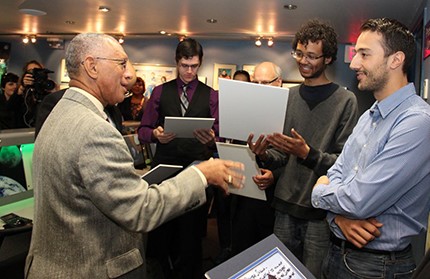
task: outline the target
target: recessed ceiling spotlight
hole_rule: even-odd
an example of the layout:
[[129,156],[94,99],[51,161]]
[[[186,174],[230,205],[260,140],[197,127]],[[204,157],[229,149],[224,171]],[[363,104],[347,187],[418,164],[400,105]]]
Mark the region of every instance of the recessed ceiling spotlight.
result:
[[207,22],[212,24],[217,23],[217,20],[213,18],[209,19],[207,19]]
[[22,40],[23,43],[26,44],[30,41],[29,40],[28,36],[24,36]]
[[268,47],[272,47],[274,43],[273,38],[269,38],[267,43]]
[[31,36],[30,39],[31,43],[34,43],[32,44],[36,43],[37,39],[36,40],[36,36]]
[[110,11],[110,8],[106,6],[99,6],[98,10],[101,12],[105,12],[106,13]]
[[161,34],[164,35],[166,34],[166,31],[162,30],[158,32]]
[[121,44],[125,43],[124,42],[124,38],[125,37],[121,36],[118,38],[118,42]]
[[75,21],[71,20],[66,20],[65,23],[71,25],[75,24]]
[[27,0],[23,1],[19,1],[22,2],[18,7],[19,12],[30,15],[35,16],[43,16],[47,14],[46,10],[47,6],[45,2],[46,1],[32,0]]
[[42,10],[30,8],[20,8],[19,10],[21,13],[30,15],[35,16],[43,16],[47,14],[47,12]]
[[293,10],[297,9],[297,5],[289,4],[288,5],[284,5],[284,8],[288,10]]

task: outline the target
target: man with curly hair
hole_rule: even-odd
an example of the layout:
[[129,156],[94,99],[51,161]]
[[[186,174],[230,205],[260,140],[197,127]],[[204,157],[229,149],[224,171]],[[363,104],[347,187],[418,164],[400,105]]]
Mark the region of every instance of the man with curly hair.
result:
[[274,233],[304,264],[316,277],[320,276],[322,261],[326,254],[329,245],[330,231],[325,219],[327,211],[314,208],[311,203],[311,194],[312,188],[319,176],[324,175],[333,164],[340,153],[357,120],[358,114],[358,109],[355,95],[341,86],[330,81],[327,77],[325,72],[326,68],[336,60],[337,50],[337,35],[332,27],[317,20],[310,20],[296,34],[292,46],[292,55],[304,80],[301,85],[291,88],[288,103],[283,133],[275,133],[266,137],[262,135],[252,144],[253,134],[249,138],[248,143],[253,151],[263,163],[263,167],[272,170],[281,169],[275,188],[275,196],[272,204],[275,209],[275,218]]

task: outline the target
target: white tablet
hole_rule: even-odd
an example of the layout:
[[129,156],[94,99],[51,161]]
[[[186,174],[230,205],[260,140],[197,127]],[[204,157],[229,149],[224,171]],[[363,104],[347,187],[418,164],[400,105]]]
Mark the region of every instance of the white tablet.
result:
[[194,138],[193,132],[197,129],[206,129],[208,130],[212,128],[215,118],[208,118],[186,117],[165,117],[164,130],[165,133],[175,133],[177,138]]

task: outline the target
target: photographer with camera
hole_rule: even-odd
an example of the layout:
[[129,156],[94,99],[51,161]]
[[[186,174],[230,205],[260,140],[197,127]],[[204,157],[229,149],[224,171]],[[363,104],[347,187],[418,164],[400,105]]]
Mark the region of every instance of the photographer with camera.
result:
[[27,62],[23,69],[23,75],[21,79],[21,83],[18,90],[18,94],[23,94],[24,98],[24,106],[23,111],[25,124],[29,127],[34,127],[35,123],[35,117],[37,113],[37,108],[38,106],[46,95],[57,90],[58,90],[57,86],[55,82],[48,78],[48,74],[54,72],[44,68],[42,64],[35,60],[30,60],[32,61]]

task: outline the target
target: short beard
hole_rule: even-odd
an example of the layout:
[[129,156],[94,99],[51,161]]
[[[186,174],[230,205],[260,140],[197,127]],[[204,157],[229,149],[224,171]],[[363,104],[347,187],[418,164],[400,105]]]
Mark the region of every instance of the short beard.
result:
[[382,70],[380,70],[376,73],[376,75],[369,76],[369,73],[366,71],[364,72],[368,79],[366,84],[360,82],[358,85],[358,88],[363,91],[371,91],[373,92],[382,90],[386,85],[388,81],[388,73]]

